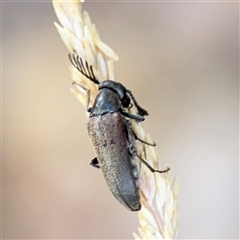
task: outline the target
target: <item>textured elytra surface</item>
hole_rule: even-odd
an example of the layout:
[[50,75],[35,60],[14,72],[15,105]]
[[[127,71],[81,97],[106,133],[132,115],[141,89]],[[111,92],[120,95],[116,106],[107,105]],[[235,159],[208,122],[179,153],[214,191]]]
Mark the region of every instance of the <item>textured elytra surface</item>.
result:
[[96,153],[100,167],[102,171],[107,184],[109,188],[117,200],[126,207],[134,212],[141,209],[140,198],[138,178],[139,178],[137,166],[135,163],[135,159],[129,154],[129,147],[132,147],[133,142],[129,141],[129,134],[125,118],[118,112],[114,113],[110,113],[103,115],[91,117],[87,122],[87,126],[88,132]]

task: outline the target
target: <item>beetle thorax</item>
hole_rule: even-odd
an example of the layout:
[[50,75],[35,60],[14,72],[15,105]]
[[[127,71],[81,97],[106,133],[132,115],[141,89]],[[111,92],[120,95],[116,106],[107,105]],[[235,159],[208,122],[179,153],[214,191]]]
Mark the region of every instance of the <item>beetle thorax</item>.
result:
[[95,100],[94,104],[90,113],[90,117],[94,116],[103,115],[107,113],[111,113],[119,111],[119,110],[121,107],[121,102],[118,96],[115,92],[110,89],[106,88],[104,88],[100,90]]

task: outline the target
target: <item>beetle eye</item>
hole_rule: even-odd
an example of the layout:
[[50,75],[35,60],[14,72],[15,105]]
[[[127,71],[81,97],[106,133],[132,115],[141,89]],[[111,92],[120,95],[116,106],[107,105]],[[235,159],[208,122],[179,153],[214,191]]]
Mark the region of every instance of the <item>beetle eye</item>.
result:
[[124,100],[123,98],[121,102],[123,107],[126,108],[128,107],[130,103],[130,99],[127,97],[124,98]]

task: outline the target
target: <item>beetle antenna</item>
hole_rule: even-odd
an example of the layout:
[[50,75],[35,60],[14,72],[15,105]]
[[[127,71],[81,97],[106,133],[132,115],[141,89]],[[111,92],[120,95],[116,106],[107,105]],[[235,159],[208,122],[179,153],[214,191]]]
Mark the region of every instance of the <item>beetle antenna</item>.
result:
[[89,66],[86,60],[85,65],[84,64],[82,58],[81,59],[78,55],[72,54],[68,54],[69,58],[70,61],[75,68],[83,75],[94,83],[99,85],[100,83],[96,78],[94,74],[93,69],[91,65]]
[[127,90],[127,92],[130,96],[133,101],[134,104],[138,111],[139,115],[144,116],[145,116],[149,115],[147,111],[141,107],[139,105],[133,95],[131,91],[127,89],[126,92]]

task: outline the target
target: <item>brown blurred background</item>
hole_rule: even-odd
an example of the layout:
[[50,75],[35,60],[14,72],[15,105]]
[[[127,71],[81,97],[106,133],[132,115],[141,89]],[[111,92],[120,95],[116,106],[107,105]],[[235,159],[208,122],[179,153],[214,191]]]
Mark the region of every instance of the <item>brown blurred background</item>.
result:
[[[181,222],[179,238],[185,239],[238,238],[239,215],[238,128],[239,28],[239,12],[238,3],[206,3],[188,2],[184,3],[146,2],[87,2],[82,6],[88,12],[99,30],[103,41],[113,48],[120,58],[116,66],[116,79],[131,89],[142,106],[149,110],[150,115],[143,124],[157,144],[161,161],[171,167],[170,177],[181,176],[181,187],[179,205]],[[67,50],[60,38],[53,24],[57,19],[50,2],[2,2],[2,122],[3,126],[2,197],[2,237],[6,239],[62,238],[89,239],[123,239],[132,238],[132,231],[137,231],[138,223],[136,213],[129,212],[114,199],[106,185],[100,171],[89,166],[89,161],[95,156],[86,132],[84,109],[70,92],[71,81],[68,66]]]

